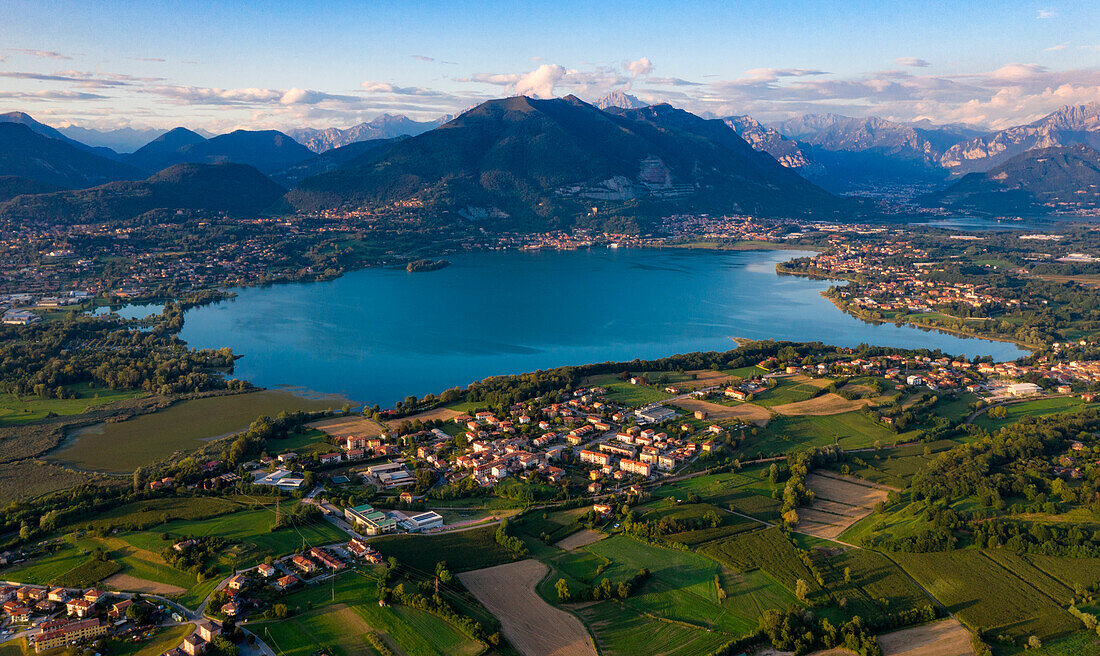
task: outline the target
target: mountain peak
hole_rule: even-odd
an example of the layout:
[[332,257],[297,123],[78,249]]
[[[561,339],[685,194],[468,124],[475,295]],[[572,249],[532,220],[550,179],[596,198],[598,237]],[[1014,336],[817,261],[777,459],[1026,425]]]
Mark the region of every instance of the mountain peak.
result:
[[838,200],[752,149],[722,122],[704,119],[669,106],[605,112],[574,97],[541,99],[518,96],[487,101],[455,118],[445,127],[394,144],[378,161],[342,168],[303,180],[286,198],[296,208],[308,211],[336,207],[392,207],[394,203],[414,202],[426,211],[446,213],[475,220],[510,218],[521,225],[561,221],[563,217],[583,216],[597,206],[599,218],[620,216],[635,221],[675,211],[753,211],[766,214],[830,211],[839,207]]
[[595,100],[592,104],[600,109],[605,110],[614,107],[625,109],[641,109],[648,105],[636,97],[619,90],[614,90]]
[[957,144],[945,152],[941,161],[944,167],[960,172],[984,171],[1008,161],[1017,155],[1033,149],[1085,144],[1093,148],[1100,148],[1100,101],[1080,105],[1064,106],[1038,120],[1026,125],[1015,126]]

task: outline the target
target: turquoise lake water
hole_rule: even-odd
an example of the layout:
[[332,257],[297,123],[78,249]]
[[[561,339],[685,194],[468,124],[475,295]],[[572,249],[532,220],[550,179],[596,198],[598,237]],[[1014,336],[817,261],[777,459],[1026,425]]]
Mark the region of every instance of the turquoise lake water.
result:
[[870,325],[843,313],[820,295],[830,282],[775,274],[775,264],[807,253],[784,251],[723,252],[634,249],[602,249],[543,253],[491,252],[454,255],[447,269],[417,273],[380,268],[355,271],[332,281],[239,289],[237,298],[187,311],[182,337],[194,348],[231,347],[240,358],[233,375],[265,387],[288,386],[344,395],[359,402],[386,406],[411,394],[422,396],[490,376],[594,362],[657,358],[678,353],[735,348],[733,337],[788,339],[852,346],[862,343],[913,348],[938,348],[953,354],[991,355],[998,360],[1012,359],[1026,353],[1013,344],[966,338],[894,325]]

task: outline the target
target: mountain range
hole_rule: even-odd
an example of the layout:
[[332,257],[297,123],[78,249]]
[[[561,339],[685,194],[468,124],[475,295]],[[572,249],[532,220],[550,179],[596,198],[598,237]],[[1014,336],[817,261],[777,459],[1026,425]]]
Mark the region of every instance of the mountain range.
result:
[[157,128],[147,128],[143,129],[128,127],[119,128],[111,130],[100,130],[74,125],[58,127],[57,131],[69,138],[89,146],[109,148],[117,153],[130,153],[134,151],[163,134],[166,130]]
[[[1100,103],[1062,108],[1032,123],[985,134],[971,126],[897,122],[875,117],[855,118],[831,114],[808,115],[767,125],[743,114],[708,120],[664,104],[650,105],[621,90],[587,103],[572,96],[547,101],[520,97],[488,101],[449,121],[419,122],[390,114],[348,129],[290,130],[308,146],[283,132],[241,130],[213,137],[180,127],[160,134],[128,155],[73,138],[108,134],[73,126],[56,130],[19,111],[0,115],[0,200],[141,179],[178,164],[246,164],[290,191],[286,199],[299,210],[335,207],[420,207],[475,218],[512,216],[526,221],[565,217],[647,216],[676,211],[782,213],[832,212],[843,203],[828,193],[886,195],[900,202],[923,193],[921,200],[969,211],[1024,211],[1087,206],[1091,198],[1089,170],[1100,141]],[[159,190],[194,178],[177,175],[156,181]],[[107,194],[146,193],[139,187],[122,185]],[[136,140],[143,132],[131,129],[115,136]]]
[[824,174],[824,166],[809,159],[799,143],[781,134],[773,128],[767,127],[749,116],[729,116],[722,120],[755,149],[770,154],[782,165],[796,170],[807,177]]
[[1030,124],[1013,127],[970,139],[956,144],[946,150],[941,160],[942,165],[953,172],[985,171],[1015,156],[1032,149],[1083,144],[1100,149],[1100,101],[1087,104],[1064,107]]
[[328,150],[357,142],[380,139],[390,139],[403,136],[415,136],[438,127],[453,117],[447,116],[431,121],[419,122],[402,115],[384,114],[372,120],[346,129],[332,128],[323,129],[309,128],[302,128],[290,131],[289,135],[315,153],[322,153]]
[[360,141],[332,149],[292,165],[271,175],[271,178],[286,188],[292,188],[304,179],[341,168],[372,163],[382,156],[394,144],[408,138],[407,135],[393,138]]
[[266,174],[270,174],[312,157],[312,152],[284,133],[272,130],[254,131],[239,130],[207,139],[192,131],[182,128],[176,128],[122,159],[127,162],[151,173],[179,163],[236,163],[247,164]]
[[135,167],[98,155],[90,149],[71,143],[69,139],[46,136],[24,122],[0,122],[0,176],[13,176],[62,188],[82,188],[117,180],[142,178],[142,173]]
[[0,114],[0,123],[12,123],[25,125],[37,134],[64,142],[81,150],[111,159],[117,159],[117,153],[109,148],[92,146],[67,136],[57,129],[39,122],[25,113],[16,111]]
[[770,214],[827,211],[843,205],[839,200],[749,146],[721,121],[704,119],[666,105],[627,110],[614,108],[607,113],[572,96],[544,101],[523,96],[485,102],[439,128],[395,144],[376,162],[343,168],[303,180],[286,198],[298,210],[350,207],[391,207],[395,205],[453,212],[468,218],[513,217],[521,221],[557,219],[588,214],[641,216],[674,211],[716,211]]
[[1006,215],[1047,213],[1053,210],[1095,209],[1100,207],[1100,152],[1085,144],[1028,150],[985,172],[970,173],[943,191],[931,194],[922,199],[926,204],[975,213]]
[[167,168],[142,181],[118,181],[86,189],[17,196],[0,205],[0,215],[26,222],[45,222],[61,224],[94,223],[125,220],[158,210],[170,214],[183,210],[198,210],[210,212],[224,212],[237,216],[252,216],[267,208],[283,194],[284,190],[254,168],[243,164],[180,164]]

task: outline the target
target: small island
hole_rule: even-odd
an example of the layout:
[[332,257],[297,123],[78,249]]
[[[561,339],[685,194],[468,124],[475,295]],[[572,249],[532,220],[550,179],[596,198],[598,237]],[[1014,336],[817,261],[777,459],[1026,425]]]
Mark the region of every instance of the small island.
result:
[[409,272],[422,272],[439,270],[450,265],[449,261],[441,259],[440,260],[420,259],[408,263],[405,269]]

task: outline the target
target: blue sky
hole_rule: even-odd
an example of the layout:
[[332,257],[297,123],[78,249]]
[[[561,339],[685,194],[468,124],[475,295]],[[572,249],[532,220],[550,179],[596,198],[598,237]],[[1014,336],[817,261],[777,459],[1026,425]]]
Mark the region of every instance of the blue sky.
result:
[[0,109],[21,109],[51,124],[72,123],[97,127],[185,125],[217,130],[239,127],[347,126],[389,111],[425,118],[461,111],[488,98],[516,94],[558,96],[573,93],[590,100],[612,90],[624,90],[650,102],[665,101],[707,115],[749,114],[767,122],[810,111],[1003,126],[1036,118],[1062,105],[1100,100],[1100,4],[1080,2],[755,2],[402,2],[62,2],[7,0],[0,4]]

